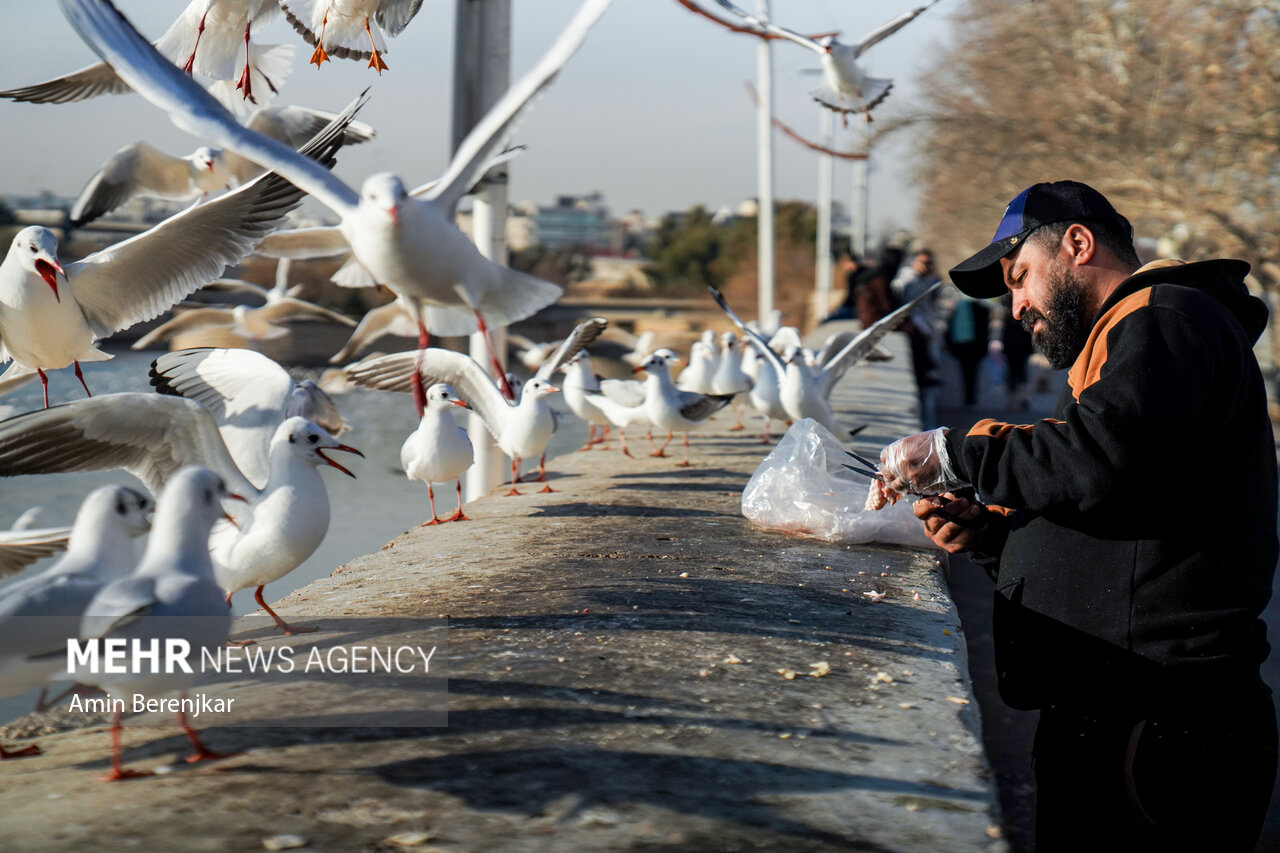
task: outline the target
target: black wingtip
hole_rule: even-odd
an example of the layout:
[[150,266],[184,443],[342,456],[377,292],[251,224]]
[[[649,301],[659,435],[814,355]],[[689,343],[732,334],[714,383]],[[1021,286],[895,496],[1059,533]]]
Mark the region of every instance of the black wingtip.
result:
[[708,285],[708,290],[713,298],[722,309],[728,310],[727,303],[722,294],[714,285]]

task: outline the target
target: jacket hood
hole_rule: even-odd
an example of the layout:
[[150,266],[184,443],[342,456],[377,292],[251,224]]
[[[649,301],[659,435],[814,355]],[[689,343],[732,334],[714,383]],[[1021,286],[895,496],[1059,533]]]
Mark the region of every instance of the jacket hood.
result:
[[1113,303],[1117,296],[1158,284],[1171,284],[1196,288],[1213,296],[1226,307],[1240,323],[1251,341],[1255,342],[1264,330],[1269,314],[1266,304],[1260,299],[1250,294],[1243,280],[1250,270],[1248,262],[1235,259],[1221,259],[1200,262],[1186,263],[1178,261],[1156,261],[1141,268],[1123,283],[1107,302]]

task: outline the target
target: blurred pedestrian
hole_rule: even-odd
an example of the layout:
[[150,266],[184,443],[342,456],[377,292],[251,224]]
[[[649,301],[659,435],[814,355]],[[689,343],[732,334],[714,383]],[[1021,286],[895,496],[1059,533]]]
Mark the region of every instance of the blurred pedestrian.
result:
[[[942,330],[945,324],[937,292],[923,301],[911,312],[908,322],[900,328],[907,334],[911,345],[913,371],[915,378],[922,428],[929,429],[939,425],[937,417],[937,404],[938,388],[941,384],[940,369]],[[903,304],[925,292],[940,280],[935,271],[935,261],[931,249],[923,248],[915,252],[910,263],[901,267],[890,285],[895,304]]]
[[1013,318],[1012,295],[1007,293],[1001,300],[1003,315],[1001,338],[1002,349],[1007,368],[1006,376],[1009,404],[1014,409],[1024,410],[1030,408],[1030,398],[1028,386],[1028,363],[1033,350],[1031,335],[1021,323]]
[[985,304],[961,292],[957,296],[947,322],[946,341],[947,350],[959,361],[962,382],[964,405],[969,406],[976,405],[978,397],[978,377],[979,367],[988,350],[990,310]]

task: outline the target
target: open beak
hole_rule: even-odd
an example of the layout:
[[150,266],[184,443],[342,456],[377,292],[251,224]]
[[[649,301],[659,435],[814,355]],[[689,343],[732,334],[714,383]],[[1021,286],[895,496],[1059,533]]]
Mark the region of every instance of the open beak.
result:
[[644,372],[645,368],[641,366],[634,366],[633,369],[633,374],[638,374]]
[[553,393],[558,393],[561,389],[557,386],[548,386],[547,391],[548,394]]
[[355,448],[344,444],[340,444],[330,448],[317,448],[315,452],[322,459],[330,466],[335,468],[350,477],[356,478],[356,475],[342,465],[326,456],[323,451],[327,449],[334,450],[338,450],[353,453],[364,459],[364,454]]
[[66,276],[65,271],[56,260],[50,261],[42,258],[35,261],[35,267],[38,273],[51,289],[55,295],[55,299],[60,303],[60,297],[57,284],[57,275],[61,273],[65,279]]
[[469,411],[473,409],[470,405],[465,402],[460,400],[452,400],[453,405],[460,407]]

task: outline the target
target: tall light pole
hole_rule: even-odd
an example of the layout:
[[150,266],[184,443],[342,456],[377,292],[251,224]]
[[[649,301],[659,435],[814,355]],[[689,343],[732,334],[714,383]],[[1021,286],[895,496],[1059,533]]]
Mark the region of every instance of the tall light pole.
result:
[[[758,317],[762,322],[774,308],[774,216],[773,177],[774,167],[772,143],[773,133],[771,40],[762,38],[758,47],[757,67],[760,96],[757,119],[758,143]],[[766,22],[770,16],[768,0],[758,0],[758,17]]]
[[[469,132],[508,88],[510,79],[511,29],[510,0],[456,0],[452,147],[455,151]],[[507,187],[505,181],[486,181],[474,196],[472,220],[473,239],[482,255],[499,263],[506,263],[505,223],[507,204]],[[467,500],[486,493],[503,478],[503,456],[493,443],[481,419],[474,413],[468,417],[468,430],[475,452],[474,463],[467,473]],[[469,338],[470,355],[481,364],[488,364],[488,351],[483,335],[477,332]],[[490,333],[495,353],[505,363],[506,327],[491,328]]]
[[868,249],[869,231],[868,173],[870,148],[870,130],[868,126],[861,135],[863,142],[862,149],[866,156],[853,162],[853,173],[852,196],[850,213],[851,227],[851,241],[854,253],[861,259],[865,256]]
[[[814,307],[814,326],[825,317],[829,309],[832,274],[831,239],[833,155],[824,151],[819,154],[818,171],[816,258],[816,273]],[[834,115],[832,111],[820,106],[820,140],[823,147],[830,150],[833,143]]]

